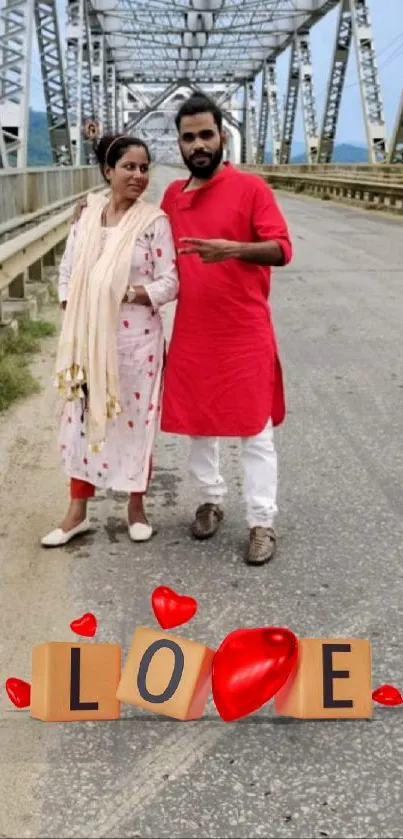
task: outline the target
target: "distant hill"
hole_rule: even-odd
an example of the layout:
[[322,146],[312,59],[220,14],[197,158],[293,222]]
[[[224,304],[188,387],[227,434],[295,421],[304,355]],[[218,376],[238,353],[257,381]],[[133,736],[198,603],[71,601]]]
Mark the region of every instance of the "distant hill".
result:
[[[39,112],[31,109],[29,117],[28,158],[28,166],[52,166],[52,157],[48,134],[47,120],[45,112]],[[332,162],[339,163],[364,163],[368,162],[367,148],[356,145],[347,143],[343,143],[335,146]],[[301,164],[306,162],[306,156],[303,143],[298,142],[294,144],[294,154],[291,162],[297,164]],[[265,159],[267,163],[271,163],[271,153],[266,153]]]
[[[332,161],[334,163],[349,163],[353,164],[368,163],[368,153],[367,148],[357,145],[346,143],[335,145]],[[307,162],[306,155],[303,144],[295,144],[298,149],[297,153],[292,156],[291,163],[296,164],[303,164]],[[266,163],[271,163],[271,154],[267,152],[266,157]],[[301,149],[301,152],[298,147],[299,145]]]
[[30,109],[29,120],[28,147],[28,166],[32,167],[41,166],[51,166],[53,161],[49,139],[46,112],[38,112]]

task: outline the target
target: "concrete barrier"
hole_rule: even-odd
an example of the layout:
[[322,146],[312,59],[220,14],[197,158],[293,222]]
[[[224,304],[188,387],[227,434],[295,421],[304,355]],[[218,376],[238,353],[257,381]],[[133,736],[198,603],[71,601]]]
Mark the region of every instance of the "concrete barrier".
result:
[[315,166],[241,166],[242,170],[260,174],[272,187],[310,195],[324,199],[328,199],[361,206],[367,209],[387,210],[399,214],[403,214],[403,165],[384,166],[341,167],[331,165]]
[[0,171],[0,224],[3,224],[16,217],[23,216],[34,212],[68,197],[86,192],[103,183],[100,171],[97,166],[84,166],[80,167],[44,167],[33,169]]

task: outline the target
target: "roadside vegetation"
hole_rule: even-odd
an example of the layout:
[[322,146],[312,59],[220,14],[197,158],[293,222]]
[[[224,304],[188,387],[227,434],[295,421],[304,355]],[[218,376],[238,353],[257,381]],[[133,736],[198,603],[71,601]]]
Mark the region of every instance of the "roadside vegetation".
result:
[[53,323],[39,319],[35,321],[24,318],[18,320],[19,325],[18,332],[8,327],[0,328],[0,412],[4,411],[16,400],[39,391],[40,385],[31,373],[30,364],[33,355],[41,350],[41,339],[55,334],[56,327]]

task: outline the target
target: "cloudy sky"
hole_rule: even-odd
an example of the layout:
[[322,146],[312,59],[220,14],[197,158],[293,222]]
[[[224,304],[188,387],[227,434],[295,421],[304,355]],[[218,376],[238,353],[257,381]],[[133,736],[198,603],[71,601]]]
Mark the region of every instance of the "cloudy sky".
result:
[[[369,0],[372,21],[388,131],[389,137],[392,130],[403,85],[403,0]],[[311,30],[311,39],[317,109],[320,122],[323,109],[336,23],[338,12],[336,8]],[[351,51],[348,70],[340,114],[337,142],[365,143],[365,136],[356,66],[355,51]],[[37,110],[44,110],[40,65],[39,65],[36,47],[32,67],[31,90],[31,106]],[[289,50],[280,57],[278,64],[278,80],[281,102],[285,92],[289,58]],[[302,141],[303,137],[301,113],[299,106],[294,142]],[[64,26],[64,0],[56,0],[61,13],[60,24],[63,32]]]

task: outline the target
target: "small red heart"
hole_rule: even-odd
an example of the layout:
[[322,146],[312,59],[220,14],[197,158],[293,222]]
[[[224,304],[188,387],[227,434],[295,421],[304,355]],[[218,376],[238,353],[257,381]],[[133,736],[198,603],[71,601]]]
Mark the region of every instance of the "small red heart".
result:
[[123,326],[126,328],[130,327],[129,326],[129,322],[126,320],[123,321]]
[[395,706],[403,704],[403,699],[401,694],[399,690],[395,687],[389,684],[385,684],[373,691],[372,696],[373,701],[383,705],[390,706]]
[[179,595],[169,587],[161,586],[155,589],[152,594],[152,607],[156,618],[160,626],[164,629],[168,629],[185,623],[191,620],[196,613],[198,605],[196,600],[192,597]]
[[129,420],[127,424],[128,424],[128,427],[133,428],[134,426],[134,422],[131,420]]
[[70,627],[72,631],[79,635],[89,637],[94,637],[97,629],[97,620],[94,614],[90,613],[86,613],[82,615],[82,617],[74,620],[70,623]]
[[226,721],[238,719],[254,712],[271,699],[284,684],[297,662],[298,644],[296,636],[289,629],[273,627],[251,629],[239,629],[229,634],[222,642],[214,656],[212,670],[212,689],[214,701],[221,718]]
[[25,681],[12,677],[7,679],[6,684],[5,682],[6,691],[11,702],[18,708],[25,708],[30,706],[31,696],[31,685]]
[[140,394],[141,393],[137,392],[134,394],[137,401],[138,400],[140,399]]
[[148,359],[150,363],[152,363],[154,359],[154,355],[149,355]]

